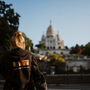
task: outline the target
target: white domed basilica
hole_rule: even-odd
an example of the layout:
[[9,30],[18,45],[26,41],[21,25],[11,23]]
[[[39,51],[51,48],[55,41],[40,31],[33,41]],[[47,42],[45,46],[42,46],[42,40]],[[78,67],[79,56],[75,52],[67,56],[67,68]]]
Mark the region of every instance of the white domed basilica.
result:
[[52,21],[50,21],[50,25],[47,30],[46,34],[47,35],[43,34],[40,42],[38,43],[40,44],[44,44],[46,47],[47,48],[43,50],[39,50],[40,55],[41,54],[45,54],[46,52],[50,53],[54,53],[61,54],[59,53],[69,54],[70,50],[65,50],[64,47],[63,41],[61,39],[59,33],[57,35],[55,29],[52,24]]
[[63,41],[62,41],[58,32],[57,36],[56,33],[55,29],[52,25],[52,22],[50,20],[50,26],[48,27],[46,37],[43,33],[40,43],[39,41],[39,44],[44,44],[45,45],[47,49],[64,49]]

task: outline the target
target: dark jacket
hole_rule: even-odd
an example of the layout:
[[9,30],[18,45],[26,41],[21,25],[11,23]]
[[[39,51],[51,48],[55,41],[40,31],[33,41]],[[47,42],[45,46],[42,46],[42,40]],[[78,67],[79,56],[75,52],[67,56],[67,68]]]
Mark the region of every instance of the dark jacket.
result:
[[0,61],[1,62],[0,65],[0,69],[1,73],[4,77],[6,81],[5,82],[4,86],[4,90],[47,90],[46,82],[44,77],[42,73],[39,71],[37,63],[35,58],[29,51],[21,49],[22,48],[15,48],[17,49],[13,49],[10,51],[5,53],[2,57]]

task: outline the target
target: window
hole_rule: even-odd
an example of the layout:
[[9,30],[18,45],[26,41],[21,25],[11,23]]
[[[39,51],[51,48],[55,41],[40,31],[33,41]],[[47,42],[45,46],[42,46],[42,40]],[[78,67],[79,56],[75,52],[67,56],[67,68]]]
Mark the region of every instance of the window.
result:
[[60,49],[61,49],[61,46],[57,47]]
[[52,43],[51,39],[50,42],[51,43]]
[[55,46],[52,48],[55,49]]

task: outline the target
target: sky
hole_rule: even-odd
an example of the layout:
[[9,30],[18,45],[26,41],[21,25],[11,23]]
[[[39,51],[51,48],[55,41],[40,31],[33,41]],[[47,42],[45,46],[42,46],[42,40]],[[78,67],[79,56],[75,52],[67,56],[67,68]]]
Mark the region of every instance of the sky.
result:
[[13,4],[12,8],[21,16],[19,22],[20,23],[19,26],[18,30],[25,33],[27,37],[31,40],[34,45],[34,49],[36,44],[39,44],[39,40],[40,41],[44,31],[45,36],[46,34],[47,28],[48,28],[50,24],[50,20],[52,20],[52,24],[54,27],[56,31],[57,34],[58,30],[61,38],[64,42],[64,46],[68,46],[69,48],[76,45],[76,44],[81,45],[86,45],[89,41],[90,43],[90,0],[3,0],[7,3],[5,4]]

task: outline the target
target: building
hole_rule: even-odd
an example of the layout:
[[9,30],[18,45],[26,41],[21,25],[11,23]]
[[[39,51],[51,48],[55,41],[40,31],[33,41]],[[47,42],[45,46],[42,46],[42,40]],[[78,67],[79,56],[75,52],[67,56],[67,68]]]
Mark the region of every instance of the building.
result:
[[47,48],[42,50],[40,49],[36,50],[36,52],[38,52],[40,54],[53,53],[61,54],[59,53],[69,54],[70,52],[70,50],[64,48],[64,43],[61,39],[59,33],[57,35],[55,29],[52,24],[52,21],[50,21],[50,25],[47,30],[46,34],[47,35],[43,34],[40,42],[38,43],[40,44],[44,44],[46,47]]
[[50,25],[47,30],[47,34],[45,34],[47,35],[43,34],[40,42],[38,43],[41,44],[46,44],[44,45],[48,48],[46,49],[64,49],[63,41],[62,41],[58,32],[57,36],[56,33],[55,29],[52,24],[52,21],[50,21]]
[[83,57],[77,56],[79,57],[69,56],[70,57],[67,56],[64,58],[66,62],[67,67],[68,65],[68,71],[70,69],[74,69],[75,68],[78,72],[80,70],[80,66],[82,66],[84,70],[86,70],[90,69],[90,57],[84,56]]

